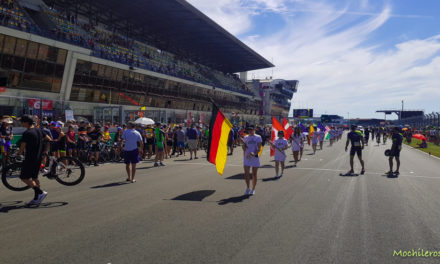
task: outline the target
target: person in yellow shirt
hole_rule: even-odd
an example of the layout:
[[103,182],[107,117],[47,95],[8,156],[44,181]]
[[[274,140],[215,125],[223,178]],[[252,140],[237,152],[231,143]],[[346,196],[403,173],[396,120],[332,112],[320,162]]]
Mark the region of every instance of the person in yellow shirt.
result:
[[111,141],[111,136],[109,130],[109,126],[105,126],[104,131],[102,133],[103,137],[103,141],[107,143]]

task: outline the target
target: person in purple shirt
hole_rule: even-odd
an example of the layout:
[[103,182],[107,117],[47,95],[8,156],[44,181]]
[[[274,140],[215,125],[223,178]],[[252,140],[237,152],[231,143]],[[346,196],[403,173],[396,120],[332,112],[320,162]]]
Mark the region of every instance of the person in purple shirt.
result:
[[194,158],[197,159],[198,159],[197,154],[197,146],[199,135],[197,129],[196,129],[194,124],[192,124],[190,128],[187,131],[186,136],[188,140],[188,145],[190,152],[190,160],[192,160],[193,152],[194,154]]

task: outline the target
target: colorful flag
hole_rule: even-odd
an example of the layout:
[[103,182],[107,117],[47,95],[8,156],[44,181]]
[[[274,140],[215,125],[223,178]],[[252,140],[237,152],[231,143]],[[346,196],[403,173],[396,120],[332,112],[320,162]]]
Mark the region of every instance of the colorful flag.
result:
[[291,127],[289,123],[286,119],[286,118],[283,117],[283,127],[286,132],[285,135],[285,139],[288,140],[290,139],[290,137],[293,133],[294,132],[292,127]]
[[221,175],[223,175],[224,170],[227,158],[227,146],[229,134],[232,128],[232,124],[230,122],[218,108],[214,103],[213,108],[209,130],[210,131],[209,135],[207,160],[211,163],[216,165],[217,172]]
[[327,125],[325,128],[326,133],[325,131],[325,140],[329,140],[330,138],[330,130],[331,130]]
[[[280,122],[274,117],[273,116],[272,123],[271,140],[271,142],[273,142],[275,141],[277,137],[278,131],[284,131],[285,135],[286,133],[286,132]],[[271,146],[270,156],[274,156],[275,152],[275,149],[272,147]]]
[[307,130],[305,126],[301,123],[299,123],[299,127],[301,128],[303,132],[307,132]]

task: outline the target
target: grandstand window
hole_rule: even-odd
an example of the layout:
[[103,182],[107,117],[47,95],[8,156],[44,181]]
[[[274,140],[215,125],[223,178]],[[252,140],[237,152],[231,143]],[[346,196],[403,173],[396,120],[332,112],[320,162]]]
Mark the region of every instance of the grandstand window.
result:
[[12,69],[19,71],[23,71],[25,60],[25,58],[24,57],[20,57],[14,56],[13,58],[13,62]]
[[34,90],[52,91],[52,77],[37,75],[24,74],[23,79],[21,86],[29,89]]
[[62,65],[64,65],[66,60],[67,52],[67,50],[61,49],[59,49],[58,52],[56,63]]
[[55,72],[55,77],[60,78],[64,77],[63,76],[64,70],[64,65],[56,65]]
[[35,59],[37,58],[38,48],[38,44],[34,42],[30,42],[28,45],[28,48],[26,57],[31,59]]
[[26,55],[27,41],[22,39],[17,39],[15,54],[17,56],[24,57]]
[[3,49],[3,45],[5,36],[6,35],[0,34],[0,51],[4,50]]
[[57,58],[58,50],[56,47],[48,47],[48,48],[47,54],[46,61],[52,62],[56,62]]
[[46,45],[40,44],[39,46],[37,58],[40,60],[46,61],[45,60],[47,59],[49,47]]
[[16,38],[8,36],[7,35],[4,42],[3,53],[6,54],[13,54],[15,49],[16,39]]
[[26,59],[25,70],[26,73],[33,73],[35,72],[36,64],[37,61],[33,59]]
[[36,71],[35,72],[40,75],[44,75],[45,73],[46,63],[43,61],[37,61],[36,67]]
[[51,63],[46,63],[45,73],[44,74],[48,76],[53,76],[55,71],[55,64]]
[[52,92],[59,92],[61,88],[62,79],[55,78],[53,79],[52,88]]
[[19,85],[21,78],[22,74],[18,72],[10,72],[9,77],[9,83],[10,87],[17,87]]

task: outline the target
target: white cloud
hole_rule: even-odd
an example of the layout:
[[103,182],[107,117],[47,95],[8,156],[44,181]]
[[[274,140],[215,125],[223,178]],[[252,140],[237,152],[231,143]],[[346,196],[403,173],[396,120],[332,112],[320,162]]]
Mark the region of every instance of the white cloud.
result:
[[[405,100],[405,105],[412,108],[425,108],[430,112],[437,109],[440,96],[440,35],[425,39],[413,40],[401,37],[401,43],[385,51],[374,46],[366,46],[366,42],[371,40],[371,35],[394,17],[417,18],[411,15],[401,16],[392,13],[392,7],[386,4],[378,12],[374,13],[369,2],[364,0],[357,3],[365,9],[353,11],[349,9],[349,1],[344,10],[334,6],[331,0],[324,1],[250,0],[246,1],[232,0],[219,0],[215,2],[200,0],[189,1],[234,34],[242,34],[242,40],[266,58],[273,59],[276,66],[274,70],[275,78],[300,79],[300,88],[293,101],[294,107],[306,107],[314,108],[316,113],[333,113],[361,117],[371,117],[378,108],[399,108],[401,100]],[[259,32],[249,32],[252,27],[252,21],[262,9],[279,13],[286,20],[286,26],[269,36],[265,35],[255,36]],[[272,69],[249,73],[262,78],[271,74]],[[225,9],[224,4],[237,9]],[[294,9],[288,2],[295,2]],[[292,10],[298,14],[292,16]],[[259,39],[264,38],[264,43]]]

